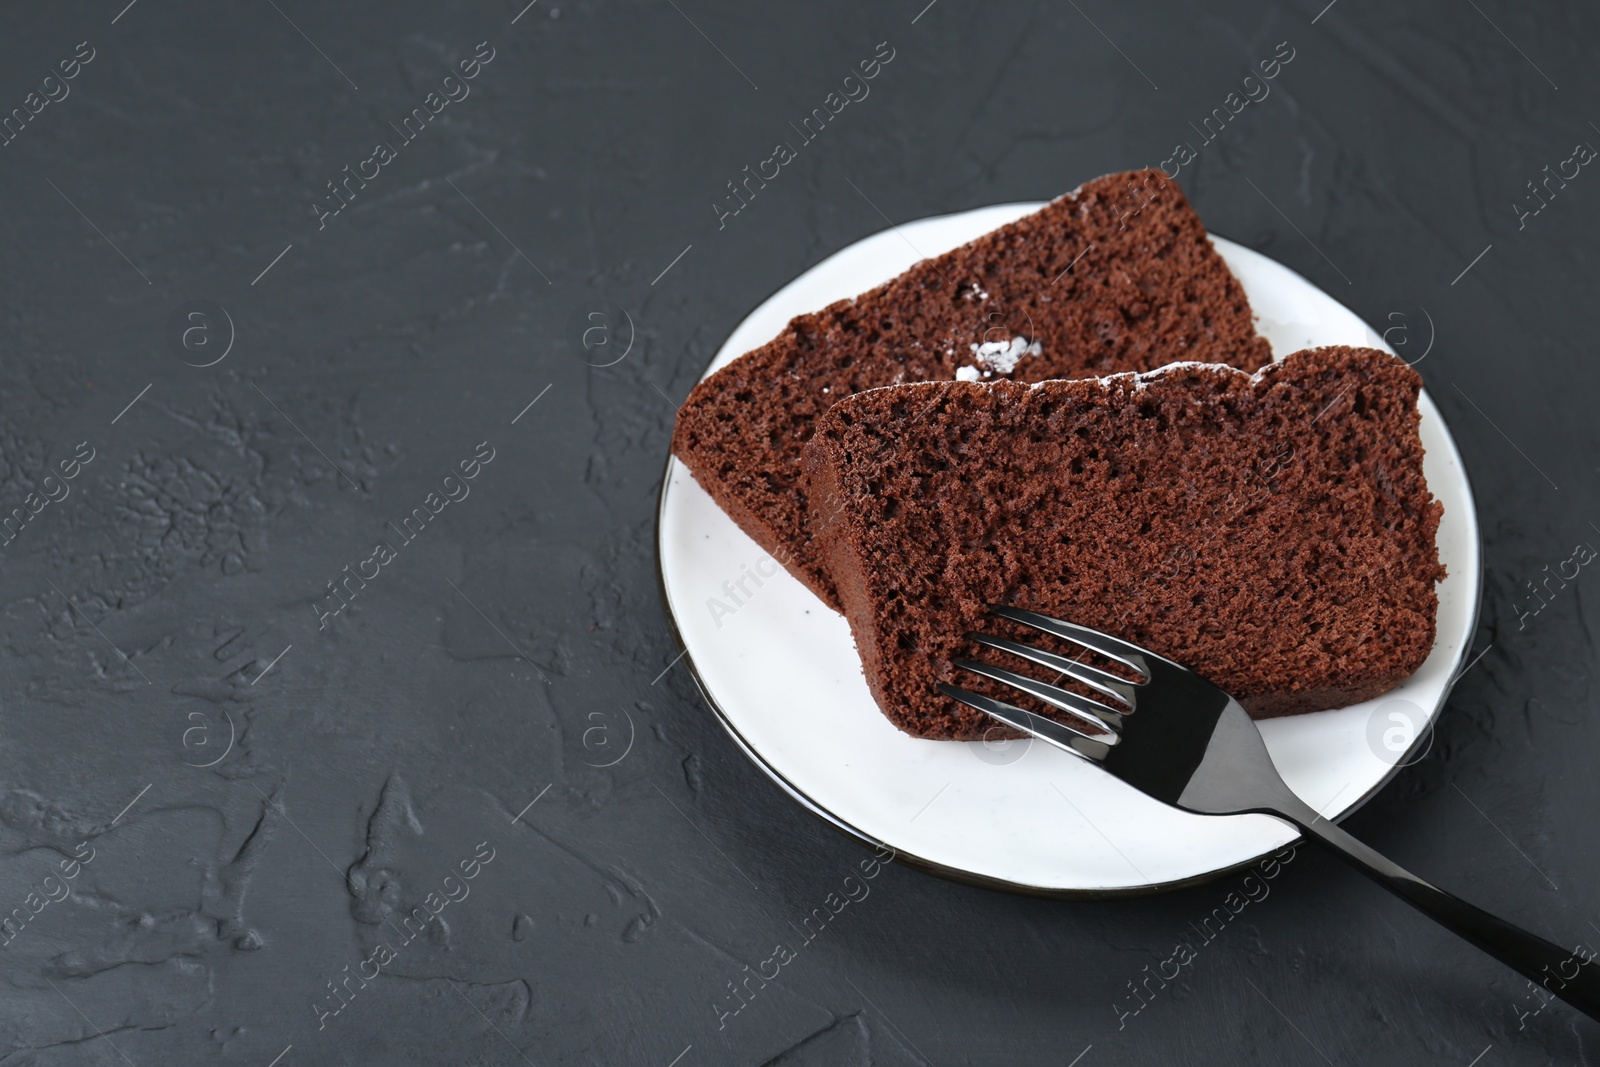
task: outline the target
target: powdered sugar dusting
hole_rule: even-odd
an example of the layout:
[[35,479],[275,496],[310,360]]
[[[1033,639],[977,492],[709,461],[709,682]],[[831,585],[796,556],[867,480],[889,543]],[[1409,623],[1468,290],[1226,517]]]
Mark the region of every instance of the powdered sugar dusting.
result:
[[1154,369],[1140,372],[1128,371],[1102,376],[1098,380],[1109,384],[1120,379],[1128,380],[1137,391],[1142,391],[1150,383],[1171,372],[1198,370],[1215,373],[1243,375],[1253,382],[1260,381],[1264,372],[1277,365],[1275,361],[1255,372],[1247,372],[1225,364],[1217,364],[1200,361],[1175,361]]
[[957,380],[976,381],[998,375],[1011,375],[1023,357],[1042,354],[1041,345],[1036,341],[1030,342],[1022,337],[1013,337],[1008,340],[969,344],[975,363],[957,369]]

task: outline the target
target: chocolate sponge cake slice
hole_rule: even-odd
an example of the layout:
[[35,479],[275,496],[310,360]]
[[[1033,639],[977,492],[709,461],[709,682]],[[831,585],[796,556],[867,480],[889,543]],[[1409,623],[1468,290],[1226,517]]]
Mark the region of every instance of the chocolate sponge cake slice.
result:
[[[1118,635],[1182,663],[1235,696],[1256,718],[1339,707],[1383,694],[1420,666],[1433,645],[1440,564],[1434,541],[1442,510],[1424,483],[1417,402],[1421,378],[1400,360],[1369,348],[1322,348],[1298,352],[1252,375],[1220,365],[1177,364],[1151,373],[1043,383],[924,383],[878,389],[842,400],[820,421],[805,454],[814,528],[840,592],[874,698],[897,727],[921,738],[976,739],[991,731],[992,721],[936,692],[941,680],[1015,701],[1017,696],[951,667],[955,658],[1011,659],[963,638],[976,629],[1038,643],[1040,637],[988,614],[987,605],[1011,603]],[[1039,672],[1019,659],[1007,666]]]
[[792,320],[775,340],[742,356],[697,385],[679,411],[671,448],[718,504],[757,542],[836,609],[840,604],[811,534],[800,458],[816,422],[836,400],[864,390],[906,382],[955,379],[1035,381],[1150,369],[1179,359],[1227,363],[1252,371],[1272,358],[1267,343],[1255,334],[1245,293],[1213,248],[1178,186],[1156,169],[1098,178],[1040,210],[950,252],[919,263],[884,286]]

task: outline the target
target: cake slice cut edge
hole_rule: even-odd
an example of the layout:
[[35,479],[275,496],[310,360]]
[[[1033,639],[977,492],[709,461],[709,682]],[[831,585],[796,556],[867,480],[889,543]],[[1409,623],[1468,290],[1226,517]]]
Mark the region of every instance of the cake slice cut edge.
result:
[[1154,169],[1105,176],[1083,185],[1039,210],[941,255],[923,261],[871,291],[792,319],[776,339],[746,353],[700,382],[679,409],[671,449],[718,505],[756,542],[834,609],[843,607],[811,530],[802,463],[813,426],[836,401],[866,389],[925,380],[1044,380],[1152,369],[1178,359],[1229,363],[1250,371],[1271,362],[1270,347],[1254,330],[1250,305],[1175,181]]
[[1039,383],[925,383],[872,390],[841,401],[821,422],[804,455],[815,530],[841,597],[872,695],[889,720],[912,736],[968,740],[1005,735],[987,717],[941,696],[934,687],[942,681],[1017,702],[1017,694],[951,666],[967,656],[1038,674],[1038,668],[968,641],[969,630],[1000,634],[1075,656],[1083,651],[997,619],[987,606],[1010,603],[1106,631],[1183,663],[1230,693],[1258,718],[1347,706],[1388,692],[1422,665],[1434,643],[1441,566],[1435,542],[1442,508],[1425,485],[1417,406],[1421,377],[1395,357],[1372,349],[1329,347],[1298,352],[1252,374],[1224,366],[1182,363],[1147,373]]

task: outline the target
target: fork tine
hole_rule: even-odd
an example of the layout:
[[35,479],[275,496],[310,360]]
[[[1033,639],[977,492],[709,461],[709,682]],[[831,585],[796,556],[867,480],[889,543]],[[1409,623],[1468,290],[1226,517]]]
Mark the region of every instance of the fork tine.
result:
[[1148,678],[1150,674],[1147,658],[1161,658],[1138,646],[1095,630],[1029,610],[999,605],[990,605],[991,612],[1000,616],[1076,643],[1141,672]]
[[980,633],[967,633],[967,639],[986,646],[1007,652],[1058,672],[1101,692],[1121,700],[1131,707],[1135,706],[1137,684],[1069,658],[1008,639]]
[[1103,735],[1111,738],[1109,743],[1065,723],[1049,719],[998,700],[939,682],[937,688],[946,696],[1052,745],[1094,762],[1103,761],[1116,739],[1116,734]]
[[1122,726],[1122,712],[1059,687],[1016,672],[977,661],[962,659],[954,661],[954,666],[1011,686],[1052,706],[1079,716],[1108,730],[1114,730]]

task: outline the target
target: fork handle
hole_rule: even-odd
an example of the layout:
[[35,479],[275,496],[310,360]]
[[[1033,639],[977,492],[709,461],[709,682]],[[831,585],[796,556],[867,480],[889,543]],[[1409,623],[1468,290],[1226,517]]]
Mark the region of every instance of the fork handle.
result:
[[1304,805],[1304,811],[1279,812],[1312,838],[1364,874],[1471,943],[1592,1018],[1600,1020],[1600,967],[1592,962],[1596,951],[1582,947],[1569,951],[1532,934],[1446,892],[1408,872]]

